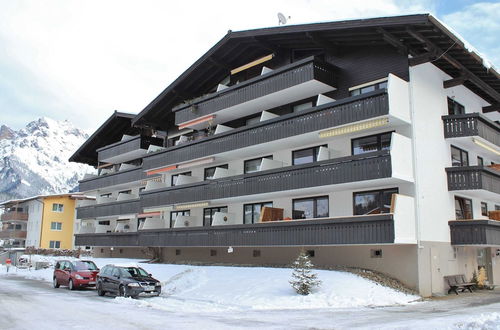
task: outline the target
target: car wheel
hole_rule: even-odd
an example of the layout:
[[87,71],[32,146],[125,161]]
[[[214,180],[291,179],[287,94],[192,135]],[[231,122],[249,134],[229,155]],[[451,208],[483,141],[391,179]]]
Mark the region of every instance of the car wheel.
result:
[[53,287],[55,288],[59,288],[60,286],[58,282],[56,277],[54,277],[53,282]]
[[102,289],[102,285],[98,284],[97,287],[97,292],[99,296],[104,296],[106,292],[103,290]]
[[73,290],[75,289],[74,284],[72,279],[69,280],[68,288],[69,290]]
[[120,285],[119,290],[119,296],[124,297],[128,297],[127,289],[124,285]]

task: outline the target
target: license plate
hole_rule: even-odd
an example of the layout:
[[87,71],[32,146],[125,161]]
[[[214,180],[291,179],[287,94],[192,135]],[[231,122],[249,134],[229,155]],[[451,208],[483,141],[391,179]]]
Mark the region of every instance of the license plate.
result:
[[154,291],[155,289],[155,287],[153,286],[145,286],[144,289],[146,291]]
[[89,285],[93,285],[97,283],[94,281],[89,281],[88,283]]

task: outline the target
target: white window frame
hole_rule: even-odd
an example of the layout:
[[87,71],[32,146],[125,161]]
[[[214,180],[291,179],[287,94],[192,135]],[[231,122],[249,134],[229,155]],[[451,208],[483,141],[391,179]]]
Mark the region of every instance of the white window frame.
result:
[[[62,222],[58,222],[52,221],[51,224],[51,228],[49,228],[53,231],[62,231]],[[52,225],[56,224],[55,225],[55,226]]]

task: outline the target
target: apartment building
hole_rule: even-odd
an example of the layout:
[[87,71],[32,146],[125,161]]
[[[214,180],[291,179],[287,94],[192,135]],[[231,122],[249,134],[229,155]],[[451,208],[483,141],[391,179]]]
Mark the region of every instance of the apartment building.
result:
[[96,256],[142,256],[151,246],[164,262],[207,262],[253,264],[289,264],[303,248],[318,266],[342,265],[376,270],[392,276],[426,296],[445,292],[444,275],[471,274],[483,266],[491,283],[500,284],[500,224],[497,211],[500,207],[500,173],[496,165],[500,160],[500,75],[477,54],[468,50],[462,41],[429,14],[289,26],[234,32],[229,32],[137,115],[115,112],[69,159],[97,167],[98,175],[80,180],[80,190],[97,199],[78,202],[77,217],[82,223],[75,244],[94,247]]
[[53,249],[70,249],[74,248],[74,233],[79,231],[78,225],[75,229],[75,214],[76,200],[84,200],[88,198],[80,194],[59,194],[57,195],[46,195],[36,196],[24,199],[14,200],[1,203],[0,206],[4,211],[1,217],[3,224],[3,229],[0,233],[0,237],[4,238],[4,247],[31,247]]

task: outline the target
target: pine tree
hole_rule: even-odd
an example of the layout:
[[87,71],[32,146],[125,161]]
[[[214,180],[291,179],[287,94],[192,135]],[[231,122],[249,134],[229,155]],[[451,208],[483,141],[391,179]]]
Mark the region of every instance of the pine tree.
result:
[[478,280],[477,273],[474,269],[471,281],[472,283],[476,284],[477,287],[478,283]]
[[478,285],[481,289],[482,288],[485,286],[485,282],[487,281],[487,277],[485,268],[483,267],[482,266],[479,270],[478,276],[477,277]]
[[293,264],[292,278],[289,282],[297,293],[303,295],[307,295],[311,292],[313,288],[319,286],[321,283],[321,281],[317,279],[317,274],[313,273],[311,269],[312,269],[313,265],[305,251],[301,251],[299,255]]

